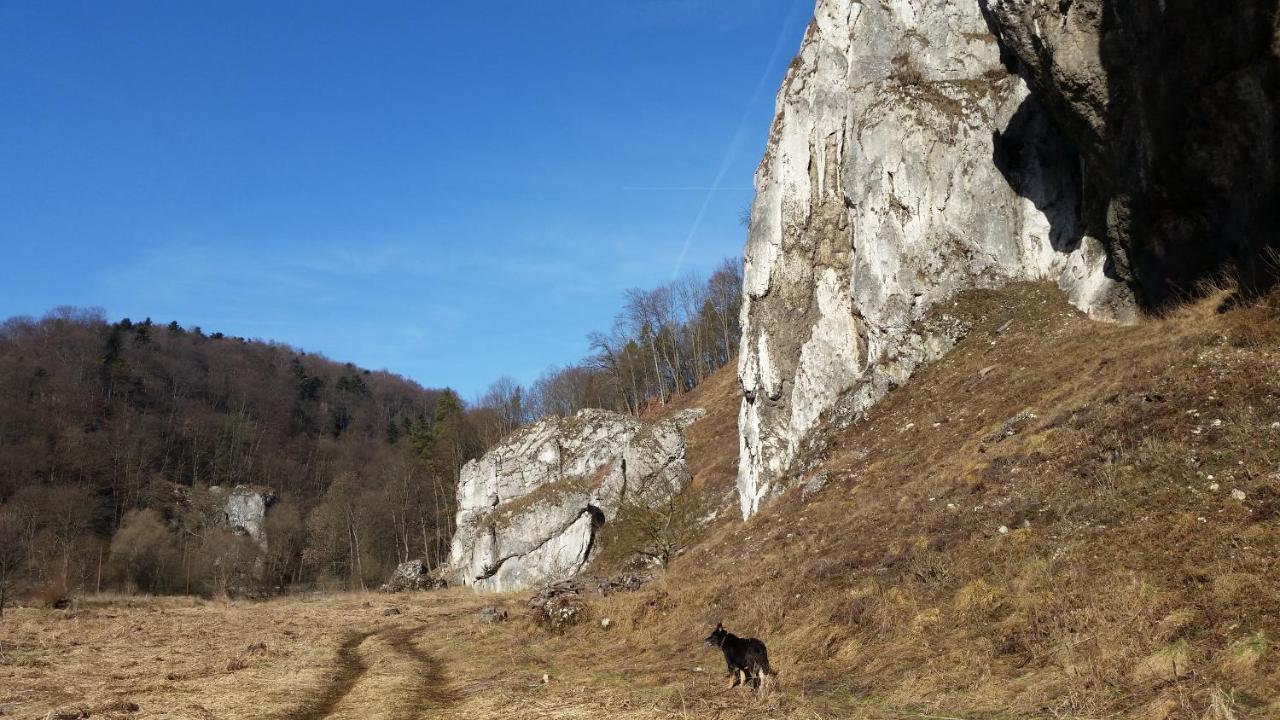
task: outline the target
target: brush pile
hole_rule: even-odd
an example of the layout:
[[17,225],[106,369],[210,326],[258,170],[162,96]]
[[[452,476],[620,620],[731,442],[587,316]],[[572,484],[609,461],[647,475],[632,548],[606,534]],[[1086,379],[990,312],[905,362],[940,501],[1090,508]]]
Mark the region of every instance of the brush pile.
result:
[[549,583],[530,599],[529,604],[533,621],[548,631],[559,633],[585,620],[588,614],[589,607],[583,596],[584,587],[574,579]]
[[438,572],[428,570],[422,558],[401,563],[397,567],[389,581],[380,587],[380,591],[388,593],[442,589],[447,588],[447,583]]

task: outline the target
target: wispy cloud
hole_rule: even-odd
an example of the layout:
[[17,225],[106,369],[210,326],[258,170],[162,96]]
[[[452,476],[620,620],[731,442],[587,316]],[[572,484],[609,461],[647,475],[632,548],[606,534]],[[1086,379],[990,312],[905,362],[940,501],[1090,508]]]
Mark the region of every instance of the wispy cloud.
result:
[[370,276],[390,271],[395,272],[418,271],[420,267],[410,247],[397,244],[361,244],[355,247],[350,246],[321,248],[304,256],[285,259],[284,265],[309,272],[341,276]]
[[208,249],[217,245],[210,245],[200,248],[155,247],[150,249],[104,278],[102,284],[115,295],[126,294],[152,301],[160,305],[181,301],[196,296],[215,302],[252,296],[256,298],[321,292],[323,288],[304,273],[274,259],[257,254],[227,254]]
[[775,66],[779,60],[788,34],[787,30],[793,23],[803,1],[794,0],[785,20],[781,25],[770,56],[762,71],[750,97],[745,105],[738,124],[723,157],[720,165],[686,236],[671,275],[673,281],[679,276],[683,269],[691,245],[703,222],[714,195],[718,192],[729,169],[736,158],[742,143],[746,126],[751,116],[751,110],[759,101]]

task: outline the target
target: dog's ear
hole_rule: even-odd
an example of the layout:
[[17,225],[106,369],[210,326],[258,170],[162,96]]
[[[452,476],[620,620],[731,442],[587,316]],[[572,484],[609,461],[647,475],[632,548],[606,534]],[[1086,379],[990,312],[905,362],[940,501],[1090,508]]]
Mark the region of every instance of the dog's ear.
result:
[[716,628],[716,630],[723,630],[723,627],[722,622],[718,622]]

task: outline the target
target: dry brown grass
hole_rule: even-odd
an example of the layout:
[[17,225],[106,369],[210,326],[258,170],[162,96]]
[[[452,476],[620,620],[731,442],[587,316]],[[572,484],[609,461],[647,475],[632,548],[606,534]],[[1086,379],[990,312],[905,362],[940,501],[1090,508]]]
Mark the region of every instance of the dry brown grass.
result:
[[[830,482],[807,502],[792,488],[747,524],[737,522],[732,492],[737,388],[726,371],[676,404],[708,406],[712,414],[690,430],[690,459],[706,502],[723,510],[704,538],[658,580],[634,593],[590,597],[592,621],[558,635],[538,631],[526,618],[525,595],[498,597],[512,621],[486,626],[476,613],[494,600],[456,591],[396,597],[353,595],[298,597],[256,604],[127,599],[83,603],[71,610],[20,609],[0,627],[0,710],[17,717],[40,717],[53,707],[125,699],[139,704],[138,717],[248,718],[397,717],[555,718],[1132,718],[1210,720],[1280,717],[1280,598],[1280,531],[1280,378],[1275,299],[1221,314],[1217,297],[1129,328],[1090,323],[1047,288],[1025,286],[964,300],[973,330],[958,348],[830,441],[820,461]],[[735,632],[765,638],[780,677],[766,692],[727,691],[721,659],[700,640],[719,619]],[[1024,411],[1034,415],[1005,437],[1006,421]]]
[[[1276,496],[1280,485],[1280,375],[1280,346],[1274,342],[1275,299],[1220,314],[1221,297],[1206,300],[1169,317],[1126,328],[1090,323],[1046,289],[1026,286],[1001,293],[977,293],[962,303],[975,330],[948,358],[927,369],[831,443],[822,469],[834,480],[807,504],[794,489],[746,526],[726,525],[668,578],[682,587],[714,589],[681,598],[680,607],[703,608],[702,623],[720,619],[771,638],[782,667],[797,667],[811,682],[850,690],[899,711],[978,717],[1206,717],[1228,699],[1237,717],[1279,717],[1280,668],[1269,642],[1278,633]],[[1001,440],[1007,421],[1025,411],[1035,417]]]
[[[106,598],[85,600],[67,612],[25,607],[6,620],[0,638],[0,712],[7,716],[40,718],[53,709],[97,709],[91,717],[254,718],[406,717],[446,705],[452,700],[438,664],[424,648],[423,634],[433,625],[459,625],[480,601],[469,595],[438,593],[411,596],[339,595],[296,597],[268,602],[214,602],[183,598]],[[125,702],[138,705],[137,712],[100,710],[125,707]],[[384,615],[389,606],[401,609],[400,615]]]

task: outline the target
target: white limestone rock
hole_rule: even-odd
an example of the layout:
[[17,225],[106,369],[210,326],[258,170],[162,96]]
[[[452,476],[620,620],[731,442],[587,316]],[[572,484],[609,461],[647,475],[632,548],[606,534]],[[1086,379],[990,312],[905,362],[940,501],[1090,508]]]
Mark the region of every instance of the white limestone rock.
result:
[[1100,318],[1126,318],[1133,310],[1128,290],[1106,275],[1107,256],[1099,241],[1085,235],[1079,218],[1078,167],[1022,80],[1002,66],[999,49],[976,2],[949,0],[890,0],[874,3],[820,0],[799,54],[786,75],[764,159],[758,169],[745,258],[743,328],[739,373],[744,392],[740,418],[739,496],[743,516],[748,518],[773,491],[822,415],[839,406],[845,413],[860,413],[924,364],[951,349],[959,329],[946,323],[925,326],[926,313],[963,291],[1018,280],[1055,280],[1078,307]]
[[269,545],[265,529],[266,517],[269,508],[277,498],[271,490],[247,485],[237,485],[228,491],[218,486],[210,486],[210,492],[222,497],[223,510],[227,527],[236,532],[246,535],[265,551]]
[[685,412],[670,421],[647,423],[626,415],[598,410],[585,410],[570,418],[550,417],[517,432],[463,469],[458,489],[457,529],[452,541],[450,563],[455,582],[494,592],[516,590],[576,575],[591,558],[598,528],[613,518],[626,498],[654,501],[683,490],[690,480],[682,429],[697,418]]

